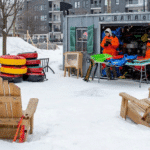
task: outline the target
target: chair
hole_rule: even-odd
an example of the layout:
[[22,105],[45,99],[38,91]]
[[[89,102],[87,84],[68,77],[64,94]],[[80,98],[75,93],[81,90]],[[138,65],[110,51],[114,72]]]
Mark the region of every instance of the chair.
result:
[[[16,133],[18,124],[18,123],[22,117],[23,119],[21,125],[22,126],[24,126],[24,138],[22,142],[26,141],[29,132],[31,135],[33,132],[33,125],[34,113],[35,113],[38,102],[38,99],[36,98],[31,98],[25,111],[22,111],[21,95],[20,88],[13,83],[8,83],[7,79],[6,81],[5,79],[4,82],[2,78],[0,78],[0,138],[3,139],[13,139]],[[18,134],[16,138],[19,139],[19,135]]]
[[149,100],[150,96],[150,87],[149,90],[149,94],[148,98],[142,99],[140,100],[127,94],[128,93],[122,93],[118,94],[122,97],[122,101],[120,115],[121,117],[126,119],[126,115],[127,116],[136,123],[139,124],[146,125],[144,126],[150,127],[150,99]]

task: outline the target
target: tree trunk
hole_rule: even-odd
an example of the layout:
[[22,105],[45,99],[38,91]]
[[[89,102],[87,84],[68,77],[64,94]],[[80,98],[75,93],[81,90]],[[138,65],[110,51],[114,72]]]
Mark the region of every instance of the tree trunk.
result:
[[6,55],[6,45],[7,35],[3,30],[3,55]]

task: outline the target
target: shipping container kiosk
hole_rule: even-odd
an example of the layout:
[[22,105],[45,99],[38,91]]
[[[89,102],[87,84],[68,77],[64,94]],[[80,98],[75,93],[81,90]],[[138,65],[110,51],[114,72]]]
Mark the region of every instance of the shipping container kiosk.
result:
[[[111,30],[115,30],[119,27],[121,27],[122,31],[125,30],[123,31],[121,40],[125,43],[126,43],[130,44],[131,40],[133,42],[139,43],[137,47],[133,49],[131,47],[130,53],[133,54],[143,55],[142,49],[143,50],[145,48],[141,49],[146,45],[146,42],[140,41],[142,36],[150,31],[150,13],[148,12],[138,12],[134,13],[119,13],[101,14],[97,14],[75,15],[70,15],[63,17],[63,52],[75,51],[79,51],[83,53],[83,76],[85,76],[88,68],[90,64],[88,60],[89,60],[90,55],[97,54],[101,54],[102,52],[102,48],[100,47],[101,39],[101,35],[104,30],[109,27]],[[99,77],[100,73],[100,67],[98,67],[98,70],[95,77]],[[123,49],[123,46],[120,45],[120,50]],[[64,67],[64,55],[63,57],[63,69]],[[130,41],[130,37],[131,35],[131,39]]]

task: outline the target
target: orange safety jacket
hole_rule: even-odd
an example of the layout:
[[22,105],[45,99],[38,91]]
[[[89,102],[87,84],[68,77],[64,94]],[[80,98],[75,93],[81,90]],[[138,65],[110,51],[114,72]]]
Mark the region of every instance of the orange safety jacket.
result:
[[145,58],[150,58],[150,43],[148,41],[147,46]]
[[[119,45],[119,41],[117,37],[113,38],[112,36],[108,37],[109,36],[105,36],[103,39],[102,43],[99,45],[104,48],[103,51],[103,53],[108,54],[115,56],[117,55],[117,53],[116,49],[117,49]],[[111,40],[111,44],[107,45],[109,46],[104,46],[105,42],[106,44],[106,39],[110,39]]]

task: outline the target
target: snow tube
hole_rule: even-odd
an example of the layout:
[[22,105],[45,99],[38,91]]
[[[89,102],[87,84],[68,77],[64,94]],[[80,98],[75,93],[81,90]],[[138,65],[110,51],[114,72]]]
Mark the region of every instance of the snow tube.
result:
[[23,79],[28,81],[35,82],[40,82],[44,81],[45,76],[44,73],[26,73],[23,77]]
[[38,54],[35,50],[35,52],[31,52],[19,53],[18,56],[21,56],[26,58],[27,59],[34,59],[38,57]]
[[0,69],[0,70],[2,73],[15,74],[25,74],[27,71],[27,67],[25,66],[8,66],[2,65]]
[[89,56],[92,57],[90,58],[97,62],[104,62],[107,58],[112,57],[112,55],[106,54],[95,54],[97,55],[93,55]]
[[8,74],[0,73],[0,77],[4,78],[2,79],[4,80],[8,80],[10,82],[19,83],[17,82],[22,82],[23,78],[23,75],[16,75]]
[[29,66],[28,65],[27,70],[28,73],[33,72],[33,73],[40,72],[38,73],[42,72],[43,68],[44,67],[38,66]]
[[2,55],[4,56],[0,56],[0,63],[6,65],[25,65],[26,63],[26,59],[25,58],[21,56],[9,55]]
[[34,60],[26,60],[26,65],[38,65],[42,62],[41,61],[37,59],[32,59]]

